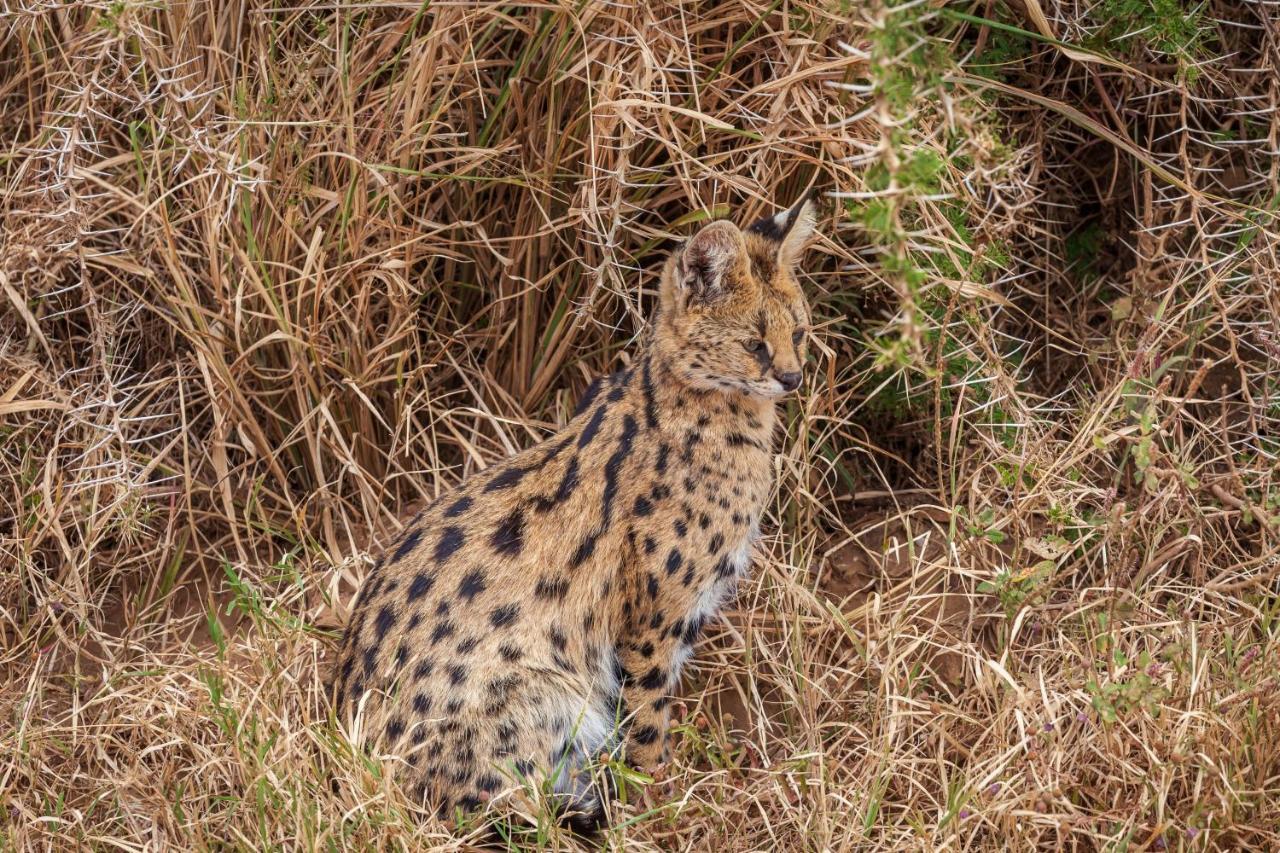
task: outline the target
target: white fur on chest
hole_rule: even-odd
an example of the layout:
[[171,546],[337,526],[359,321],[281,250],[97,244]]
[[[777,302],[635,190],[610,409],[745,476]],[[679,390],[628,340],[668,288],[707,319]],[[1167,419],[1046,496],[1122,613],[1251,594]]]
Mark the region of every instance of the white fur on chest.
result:
[[[739,542],[727,555],[728,565],[734,570],[731,575],[717,579],[705,586],[685,617],[685,624],[695,623],[704,624],[716,615],[724,604],[736,590],[738,581],[745,576],[750,566],[752,549],[759,536],[758,518],[753,518],[746,533]],[[677,651],[674,663],[677,676],[692,653],[692,645],[685,644]]]
[[621,687],[616,674],[616,657],[610,646],[604,644],[594,672],[590,673],[590,683],[582,686],[582,693],[570,690],[550,698],[547,714],[570,731],[566,742],[569,747],[558,765],[551,768],[554,793],[568,796],[570,803],[579,808],[593,808],[595,794],[591,777],[582,772],[582,767],[601,752],[617,750],[620,738],[617,702]]

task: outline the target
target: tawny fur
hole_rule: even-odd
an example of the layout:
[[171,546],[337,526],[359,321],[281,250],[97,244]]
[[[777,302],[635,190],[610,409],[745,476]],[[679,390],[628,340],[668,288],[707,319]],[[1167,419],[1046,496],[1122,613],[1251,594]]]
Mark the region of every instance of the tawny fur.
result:
[[598,808],[598,793],[580,769],[601,752],[623,753],[632,764],[650,768],[665,758],[669,699],[698,635],[744,574],[771,482],[775,400],[799,382],[809,315],[793,269],[813,225],[813,203],[807,200],[744,231],[727,222],[710,223],[671,257],[665,267],[652,342],[629,369],[595,383],[574,418],[554,437],[474,476],[436,501],[411,522],[366,578],[342,644],[334,681],[336,707],[366,749],[399,758],[400,776],[411,792],[438,807],[469,809],[523,784],[550,783],[565,805],[588,813]]

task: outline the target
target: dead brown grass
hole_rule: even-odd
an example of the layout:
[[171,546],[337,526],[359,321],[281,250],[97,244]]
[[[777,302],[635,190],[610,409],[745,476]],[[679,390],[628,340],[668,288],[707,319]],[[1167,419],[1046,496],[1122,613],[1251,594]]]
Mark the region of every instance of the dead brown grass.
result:
[[[759,216],[816,181],[835,193],[809,279],[822,334],[804,395],[790,406],[770,529],[752,582],[702,649],[686,688],[671,777],[630,791],[606,844],[625,849],[1277,849],[1280,845],[1280,406],[1276,204],[1280,196],[1280,31],[1271,6],[1210,1],[1192,16],[1200,35],[1185,43],[1167,11],[1111,31],[1101,8],[1045,3],[1042,26],[1076,44],[1106,46],[1109,65],[1007,29],[1036,30],[1037,3],[897,11],[804,0],[694,3],[124,3],[6,3],[0,17],[0,847],[16,849],[463,849],[483,830],[421,821],[373,758],[352,753],[322,694],[328,656],[370,554],[422,500],[561,424],[587,380],[626,359],[644,325],[664,244],[709,215]],[[541,824],[513,844],[574,849],[581,842]]]

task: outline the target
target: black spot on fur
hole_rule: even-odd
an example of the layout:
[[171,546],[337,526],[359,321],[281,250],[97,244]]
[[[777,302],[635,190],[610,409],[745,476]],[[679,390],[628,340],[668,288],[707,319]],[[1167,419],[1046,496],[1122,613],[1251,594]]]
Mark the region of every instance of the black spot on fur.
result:
[[447,518],[453,518],[459,516],[467,511],[473,505],[473,499],[467,495],[459,499],[447,508],[443,514]]
[[662,442],[659,447],[655,464],[655,470],[658,475],[664,475],[667,469],[670,450],[670,446],[666,442]]
[[657,548],[657,541],[652,537],[646,536],[643,546],[646,554],[652,554]]
[[411,583],[408,592],[407,597],[408,603],[413,603],[427,594],[433,586],[434,578],[431,574],[424,572],[418,572]]
[[736,570],[731,561],[728,554],[724,554],[718,562],[716,568],[716,575],[717,579],[722,580],[732,577],[736,574]]
[[434,629],[431,636],[431,643],[433,646],[454,634],[455,628],[452,622],[444,621],[437,625]]
[[416,548],[422,537],[422,532],[418,529],[412,529],[399,544],[391,558],[390,563],[393,565]]
[[748,446],[753,447],[759,450],[765,450],[764,446],[757,440],[740,433],[735,432],[729,434],[726,438],[727,444],[732,447],[739,447]]
[[712,537],[708,546],[708,553],[713,556],[714,556],[720,551],[724,544],[724,537],[722,533],[716,532]]
[[603,493],[602,529],[607,529],[611,520],[612,506],[618,487],[618,479],[623,462],[632,451],[633,442],[637,432],[636,420],[630,415],[625,415],[616,450],[605,464],[605,481]]
[[538,512],[547,512],[559,504],[568,500],[576,489],[579,483],[579,460],[576,455],[571,460],[565,471],[557,490],[551,497],[541,496],[535,499],[535,507]]
[[564,578],[554,579],[543,576],[539,578],[535,586],[535,596],[540,599],[547,600],[562,600],[567,594],[569,587],[569,582]]
[[[417,714],[425,715],[429,713],[432,705],[432,701],[430,697],[422,693],[415,694],[412,704],[413,709]],[[419,731],[425,731],[420,726]]]
[[468,637],[459,642],[456,648],[457,652],[462,655],[467,655],[475,649],[479,641],[477,637]]
[[499,647],[498,651],[501,657],[506,661],[511,663],[518,662],[523,656],[521,650],[511,645],[504,644]]
[[519,606],[515,603],[511,603],[495,609],[490,614],[490,621],[494,628],[508,627],[515,621],[519,614]]
[[635,501],[633,510],[635,515],[643,517],[650,515],[653,511],[653,505],[645,496],[638,496]]
[[611,662],[614,679],[619,685],[626,685],[632,682],[633,676],[622,663],[619,655],[616,649],[611,654]]
[[490,492],[513,487],[518,484],[530,469],[522,467],[512,466],[501,471],[483,487],[485,492]]
[[444,529],[434,551],[434,559],[439,563],[444,562],[465,544],[465,534],[462,528],[456,526],[452,526]]
[[679,569],[683,561],[681,553],[678,549],[673,548],[668,555],[665,566],[667,574],[672,575]]
[[524,533],[524,514],[522,509],[518,507],[501,521],[491,537],[491,545],[497,553],[507,556],[515,556],[522,550]]
[[548,637],[553,647],[558,651],[563,652],[567,646],[567,637],[560,631],[557,628],[553,627],[548,630]]
[[598,536],[593,533],[585,537],[571,557],[570,562],[571,568],[576,568],[586,561],[593,554]]
[[487,587],[485,574],[479,570],[473,570],[463,577],[459,584],[458,591],[458,595],[465,600],[470,601],[477,595],[485,591]]
[[690,618],[684,628],[680,639],[687,645],[691,645],[697,640],[701,633],[704,621],[702,616],[696,616]]
[[683,519],[677,519],[674,523],[674,530],[679,538],[686,538],[688,531],[688,525]]
[[415,680],[420,680],[429,677],[434,670],[434,666],[432,662],[428,660],[422,660],[415,666],[414,675]]
[[650,599],[656,599],[659,591],[659,583],[657,577],[651,573],[648,576],[647,588]]
[[666,678],[665,674],[658,666],[653,667],[641,677],[639,683],[641,687],[647,690],[655,690],[664,687],[666,683]]
[[636,727],[631,731],[631,735],[638,744],[647,745],[654,743],[658,739],[659,733],[657,728],[651,725],[645,725]]
[[605,383],[605,377],[598,377],[590,383],[578,403],[573,414],[575,418],[587,410],[596,399]]
[[702,439],[701,434],[694,430],[689,430],[685,436],[684,448],[682,454],[682,460],[686,462],[692,461],[693,455],[693,449]]
[[454,664],[448,667],[448,673],[451,686],[458,686],[465,682],[468,674],[466,667],[460,664]]
[[583,428],[578,440],[578,446],[580,449],[586,447],[596,436],[604,419],[607,406],[601,405],[594,413],[591,418]]
[[646,426],[650,429],[657,429],[658,421],[653,382],[651,374],[651,357],[645,357],[642,368],[642,389],[646,422]]
[[[370,582],[366,582],[360,589],[353,606],[354,610],[359,611],[363,620],[364,610],[362,606],[366,604],[375,597],[383,582],[380,570],[384,561],[380,558],[375,564],[370,575]],[[357,634],[361,625],[357,624]]]
[[375,622],[376,642],[380,644],[390,629],[394,626],[396,619],[394,612],[390,607],[384,606],[378,612]]
[[403,734],[405,729],[405,723],[399,718],[393,718],[388,723],[386,727],[386,736],[388,741],[392,743],[397,742]]
[[606,816],[598,798],[591,801],[593,805],[584,811],[572,810],[565,813],[561,818],[572,832],[585,838],[594,838],[598,836],[606,824]]

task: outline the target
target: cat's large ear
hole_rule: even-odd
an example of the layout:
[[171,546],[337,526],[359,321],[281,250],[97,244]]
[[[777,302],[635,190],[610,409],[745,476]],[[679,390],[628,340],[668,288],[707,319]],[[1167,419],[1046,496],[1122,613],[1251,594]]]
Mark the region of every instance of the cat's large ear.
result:
[[713,303],[732,288],[736,277],[745,261],[745,245],[741,231],[732,222],[721,220],[706,225],[680,249],[676,251],[667,268],[663,288],[663,302],[669,307],[680,309],[692,305]]
[[780,263],[791,267],[797,262],[815,230],[817,207],[817,190],[809,190],[792,207],[775,215],[763,218],[752,224],[747,230],[777,244]]

